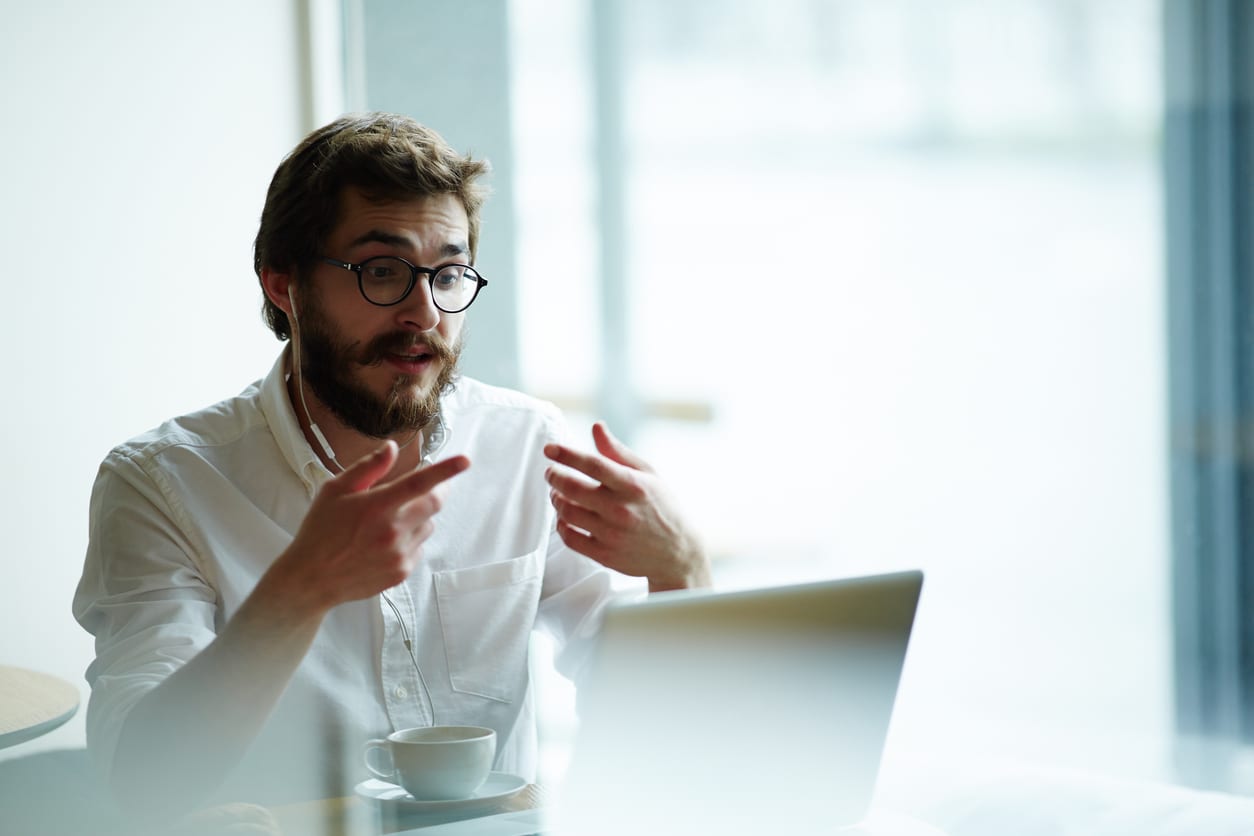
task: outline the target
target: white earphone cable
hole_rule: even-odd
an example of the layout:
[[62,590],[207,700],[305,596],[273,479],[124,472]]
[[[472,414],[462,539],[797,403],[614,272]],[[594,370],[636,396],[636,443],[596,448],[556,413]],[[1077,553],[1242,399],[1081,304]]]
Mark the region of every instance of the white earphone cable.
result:
[[[346,469],[338,460],[329,442],[312,419],[305,397],[300,354],[299,325],[295,309],[295,303],[289,286],[287,293],[291,307],[293,362],[297,388],[302,409],[313,434],[321,445],[326,456],[340,473]],[[432,725],[437,725],[434,703],[424,675],[417,661],[408,629],[399,609],[386,592],[381,592],[380,597],[392,610],[396,618],[403,637],[403,642],[416,672],[428,705]],[[399,449],[403,449],[422,435],[421,428]]]
[[431,725],[438,725],[433,701],[424,675],[417,661],[413,647],[411,637],[399,610],[386,592],[381,592],[380,596],[391,608],[395,615],[402,633],[404,645],[408,652],[417,674],[426,699],[431,716]]

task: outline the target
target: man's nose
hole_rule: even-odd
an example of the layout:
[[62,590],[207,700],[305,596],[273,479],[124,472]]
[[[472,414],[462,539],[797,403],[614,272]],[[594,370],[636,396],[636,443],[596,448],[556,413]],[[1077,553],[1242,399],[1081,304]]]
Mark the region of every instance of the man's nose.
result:
[[434,329],[440,323],[441,313],[434,303],[429,278],[420,276],[408,296],[395,306],[397,321],[403,327],[410,330],[427,331]]

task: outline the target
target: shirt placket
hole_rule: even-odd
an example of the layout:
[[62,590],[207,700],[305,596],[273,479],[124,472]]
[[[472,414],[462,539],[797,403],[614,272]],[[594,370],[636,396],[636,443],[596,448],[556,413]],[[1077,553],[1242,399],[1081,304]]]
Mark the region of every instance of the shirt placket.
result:
[[380,596],[379,605],[384,627],[383,645],[381,656],[382,681],[385,704],[393,729],[434,725],[428,698],[422,687],[414,661],[418,652],[416,632],[417,628],[413,595],[405,583],[388,590],[387,594],[398,610],[413,641],[414,659],[405,646],[405,634],[392,609]]
[[[387,593],[402,616],[412,641],[413,656],[405,649],[404,634],[391,607],[380,596],[379,605],[384,627],[384,638],[381,656],[385,705],[394,729],[434,725],[431,697],[424,688],[414,660],[418,658],[420,628],[414,596],[408,584],[404,583],[390,589]],[[431,434],[424,434],[421,466],[430,465],[434,457],[447,441],[448,429],[441,414],[437,414]]]

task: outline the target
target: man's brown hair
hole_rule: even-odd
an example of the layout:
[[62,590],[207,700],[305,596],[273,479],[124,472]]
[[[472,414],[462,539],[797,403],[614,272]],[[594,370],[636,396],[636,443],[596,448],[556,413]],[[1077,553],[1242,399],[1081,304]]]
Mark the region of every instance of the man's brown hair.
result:
[[[324,242],[339,219],[341,198],[346,187],[358,188],[370,201],[405,200],[439,194],[454,194],[464,206],[469,222],[469,245],[472,264],[477,251],[481,208],[488,190],[477,181],[489,170],[487,162],[456,153],[437,133],[406,116],[387,113],[346,115],[308,135],[279,165],[269,187],[254,248],[254,269],[260,279],[263,267],[292,273],[295,278],[305,273],[323,254]],[[265,297],[262,312],[264,320],[280,340],[291,338],[290,322],[283,311]]]

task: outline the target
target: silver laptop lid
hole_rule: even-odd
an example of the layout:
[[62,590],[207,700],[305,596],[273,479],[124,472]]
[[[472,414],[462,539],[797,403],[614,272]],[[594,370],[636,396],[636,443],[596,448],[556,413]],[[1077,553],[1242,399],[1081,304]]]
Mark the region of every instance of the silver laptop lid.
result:
[[563,834],[823,832],[861,819],[871,799],[922,582],[921,572],[910,572],[763,589],[726,592],[692,591],[654,595],[644,602],[614,607],[607,613],[589,680],[580,691],[581,725],[557,812],[557,832]]

